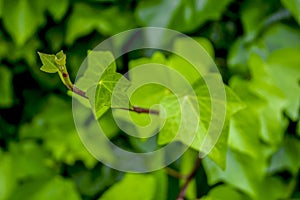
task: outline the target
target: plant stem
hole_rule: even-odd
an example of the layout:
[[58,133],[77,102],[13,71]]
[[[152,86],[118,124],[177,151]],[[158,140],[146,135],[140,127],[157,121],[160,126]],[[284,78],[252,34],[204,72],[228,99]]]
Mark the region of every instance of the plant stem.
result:
[[73,92],[87,99],[88,99],[88,96],[87,98],[86,93],[75,86],[73,84],[72,88],[72,92]]
[[184,200],[184,197],[188,186],[191,181],[195,176],[197,171],[199,168],[201,164],[201,158],[198,157],[194,165],[194,167],[190,173],[187,177],[179,193],[177,198],[175,199],[178,200]]
[[[140,113],[138,114],[145,113],[157,115],[159,115],[159,111],[157,110],[152,110],[147,108],[137,107],[139,106],[134,106],[131,108],[113,108],[111,109],[116,109],[127,110],[133,112]],[[87,99],[88,99],[88,96],[87,98],[86,93],[75,86],[73,85],[69,86],[67,86],[71,91]]]
[[188,177],[184,175],[173,169],[169,167],[166,167],[165,170],[167,174],[173,177],[180,179],[185,179]]

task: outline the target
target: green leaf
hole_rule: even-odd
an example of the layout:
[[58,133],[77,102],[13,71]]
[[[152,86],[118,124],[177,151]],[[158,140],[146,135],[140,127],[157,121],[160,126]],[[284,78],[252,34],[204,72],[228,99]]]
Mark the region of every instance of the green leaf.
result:
[[[250,41],[254,40],[259,34],[262,29],[266,26],[271,17],[270,15],[274,14],[274,10],[276,10],[277,6],[277,1],[275,0],[267,1],[269,2],[258,0],[247,0],[243,5],[241,11],[241,17],[242,23],[245,33],[245,40],[249,42]],[[278,11],[276,14],[278,15]]]
[[48,152],[39,145],[37,145],[35,141],[21,141],[23,142],[15,143],[11,143],[9,147],[9,151],[13,165],[12,168],[15,172],[15,177],[19,179],[20,180],[28,178],[41,178],[46,177],[46,178],[54,174],[56,172],[52,169],[51,169],[45,158],[49,156]]
[[69,1],[67,0],[52,0],[48,7],[47,6],[48,10],[52,16],[55,21],[58,22],[62,19],[66,12],[69,6]]
[[107,36],[119,33],[119,32],[127,30],[135,27],[134,19],[131,13],[113,6],[106,8],[96,7],[83,2],[79,3],[76,3],[70,17],[69,18],[67,26],[66,43],[71,44],[78,38],[90,34],[94,30],[96,30],[103,35]]
[[21,46],[25,44],[28,39],[33,36],[39,26],[45,22],[43,14],[44,7],[39,5],[43,4],[38,1],[21,0],[17,0],[13,2],[9,0],[3,0],[3,21],[4,25],[14,41],[17,46]]
[[46,184],[45,183],[44,187],[37,191],[37,193],[33,195],[32,200],[37,200],[42,199],[47,200],[58,199],[62,198],[63,195],[65,200],[79,200],[81,199],[80,196],[76,190],[75,184],[70,181],[71,180],[62,179],[64,178],[57,176],[59,177],[55,177]]
[[[45,36],[48,42],[48,45],[50,45],[51,49],[52,50],[56,52],[60,50],[63,45],[64,39],[64,34],[61,30],[61,27],[52,27],[48,29]],[[70,66],[70,62],[68,65]]]
[[[120,105],[118,101],[114,106],[122,108],[122,100],[128,98],[124,94],[129,85],[129,81],[125,78],[122,78],[122,74],[116,73],[116,66],[112,54],[108,52],[93,52],[95,51],[89,53],[88,58],[88,68],[85,72],[84,76],[80,79],[76,85],[81,85],[88,88],[86,93],[95,112],[96,117],[99,118],[111,107],[112,97],[113,93],[120,100]],[[118,87],[114,93],[114,91],[116,84],[120,81]],[[97,80],[101,72],[102,72],[100,80]],[[88,79],[88,83],[83,81]],[[130,105],[126,105],[126,109],[127,107]]]
[[[226,102],[221,102],[217,100],[211,99],[211,97],[207,87],[202,79],[201,81],[196,82],[196,86],[195,90],[197,95],[200,111],[200,127],[198,133],[194,142],[191,147],[197,150],[202,145],[204,137],[206,136],[209,126],[216,127],[215,123],[210,125],[211,121],[211,104],[213,100],[215,104],[221,104],[226,103],[226,113],[225,120],[222,131],[213,149],[208,155],[213,160],[223,169],[225,168],[226,164],[226,155],[228,143],[227,140],[228,140],[229,126],[229,121],[234,114],[245,107],[245,106],[240,99],[228,86],[224,86],[226,94]],[[209,79],[217,77],[213,76]]]
[[51,154],[55,160],[64,162],[70,165],[74,164],[78,160],[80,160],[89,168],[93,167],[97,162],[97,161],[87,150],[83,145],[79,137],[73,122],[71,103],[69,101],[65,101],[55,96],[50,96],[47,100],[43,108],[40,113],[37,113],[31,122],[27,124],[22,125],[20,129],[20,138],[24,139],[29,138],[33,138],[37,139],[42,140],[44,144],[46,149],[51,152]]
[[12,81],[13,75],[11,71],[7,68],[2,66],[0,66],[0,103],[0,107],[7,108],[12,106],[13,102],[13,89],[12,85],[13,85]]
[[[271,53],[282,48],[300,48],[300,34],[299,30],[280,23],[277,23],[265,30],[263,35],[254,42],[249,44],[246,40],[245,36],[242,37],[236,40],[229,52],[228,59],[229,68],[234,72],[240,74],[244,75],[245,77],[249,76],[249,70],[247,64],[251,54],[254,53],[259,54],[264,60]],[[277,38],[286,38],[286,40],[282,41]]]
[[[199,113],[197,101],[197,96],[183,95],[178,98],[174,95],[170,95],[162,99],[161,103],[166,111],[166,120],[164,126],[159,134],[158,140],[158,144],[162,145],[169,143],[173,140],[180,141],[186,144],[188,144],[193,141],[193,135],[195,135],[194,128],[198,124],[194,124],[199,121]],[[178,135],[179,129],[183,135]],[[183,124],[181,128],[180,124]],[[198,148],[197,150],[199,150],[199,146]]]
[[250,200],[250,198],[244,194],[243,194],[236,190],[232,187],[228,185],[224,184],[223,185],[217,186],[210,190],[208,194],[202,198],[200,199],[207,200],[222,200],[226,199],[237,200]]
[[42,66],[40,69],[41,70],[48,73],[55,73],[59,71],[57,65],[55,61],[55,55],[51,54],[46,54],[38,52],[38,53],[43,65]]
[[299,137],[300,135],[300,119],[299,119],[297,124],[297,128],[296,132]]
[[293,174],[297,174],[298,171],[300,167],[300,161],[298,157],[300,153],[300,141],[295,138],[288,135],[284,138],[283,144],[277,152],[272,156],[269,172],[274,173],[286,170],[288,170]]
[[[7,40],[0,32],[0,57],[4,58],[8,60],[12,63],[17,61],[21,61],[24,62],[24,59],[29,66],[30,67],[36,67],[37,64],[36,59],[36,55],[35,55],[37,48],[38,50],[41,46],[41,41],[36,38],[32,38],[28,40],[28,42],[21,47],[18,46],[11,41]],[[14,52],[13,54],[9,52]]]
[[141,22],[143,26],[150,26],[170,28],[180,31],[186,32],[190,32],[198,28],[208,20],[215,20],[219,19],[226,7],[230,2],[232,0],[224,0],[220,1],[210,0],[196,1],[198,0],[186,1],[162,0],[146,1],[144,0],[139,2],[136,11],[136,16]]
[[151,173],[155,179],[155,183],[156,189],[154,193],[155,193],[153,199],[158,200],[163,200],[167,199],[168,185],[168,178],[167,174],[166,174],[164,169]]
[[125,174],[124,178],[119,182],[115,184],[104,193],[99,199],[100,200],[110,200],[115,199],[126,200],[128,199],[133,200],[141,200],[139,199],[147,200],[151,200],[154,198],[156,187],[155,180],[153,176],[149,174],[150,175],[136,174]]
[[114,169],[107,167],[104,165],[100,166],[102,167],[95,167],[94,169],[90,170],[82,170],[75,172],[72,173],[72,179],[76,184],[77,187],[80,192],[81,195],[90,196],[94,196],[101,192],[105,190],[110,186],[112,185],[120,179],[120,172],[116,172]]
[[0,200],[4,200],[8,199],[10,195],[14,189],[17,185],[17,180],[15,175],[14,168],[13,169],[14,164],[12,161],[12,157],[7,153],[5,153],[0,150],[1,161],[0,164],[0,178],[1,176],[0,183],[0,189],[1,193]]
[[282,4],[288,9],[289,9],[294,17],[298,23],[299,25],[300,23],[300,1],[298,0],[281,0]]
[[227,151],[227,165],[224,171],[218,166],[208,157],[204,158],[202,162],[208,178],[209,185],[215,184],[219,182],[224,182],[229,184],[241,190],[249,195],[255,199],[257,198],[257,193],[258,185],[261,181],[265,175],[266,168],[267,166],[266,161],[260,158],[258,159],[252,159],[249,157],[242,154],[237,153],[231,150]]
[[3,0],[0,0],[0,20],[2,18],[3,8]]
[[24,199],[25,200],[34,200],[43,199],[47,200],[56,199],[60,199],[63,197],[67,200],[81,200],[80,196],[76,190],[75,185],[69,180],[63,178],[59,176],[55,176],[48,179],[43,179],[39,180],[39,179],[26,182],[17,188],[17,191],[9,198],[12,200]]
[[270,147],[261,142],[261,137],[260,133],[262,128],[260,117],[263,109],[267,106],[267,101],[257,95],[251,91],[251,85],[249,85],[247,81],[242,79],[238,77],[233,77],[230,81],[230,85],[232,88],[239,96],[247,106],[246,108],[233,116],[230,123],[229,146],[233,149],[241,153],[243,153],[254,158],[262,157],[266,158],[274,151]]
[[87,61],[86,68],[82,75],[80,73],[81,77],[77,80],[76,81],[76,86],[82,90],[85,91],[91,87],[99,84],[100,80],[99,80],[103,74],[106,69],[107,68],[111,68],[107,71],[111,71],[109,72],[112,73],[116,71],[116,67],[112,53],[107,51],[90,51],[88,52]]
[[293,120],[297,120],[299,117],[299,112],[298,112],[300,105],[300,100],[299,102],[300,94],[300,88],[299,84],[300,76],[300,69],[299,67],[300,59],[298,55],[300,54],[300,50],[292,48],[286,48],[284,49],[275,51],[269,56],[266,64],[265,65],[267,69],[270,73],[269,76],[272,77],[274,83],[284,94],[287,101],[288,101],[285,106],[286,111],[288,116]]
[[[157,86],[153,84],[149,85],[149,87],[144,86],[135,92],[131,97],[132,103],[148,107],[152,106],[154,104],[162,104],[167,114],[167,119],[163,127],[158,136],[158,144],[163,145],[170,143],[174,138],[178,130],[181,118],[186,119],[193,118],[186,123],[190,123],[198,120],[198,116],[194,112],[197,112],[196,105],[198,105],[200,109],[200,122],[198,132],[194,141],[190,147],[198,151],[199,151],[209,126],[211,119],[211,96],[203,79],[199,80],[200,74],[186,61],[178,56],[173,55],[167,60],[162,53],[157,52],[150,58],[144,58],[132,61],[130,67],[133,69],[136,66],[145,64],[156,63],[164,64],[180,73],[180,75],[184,76],[189,82],[194,84],[194,90],[197,96],[186,96],[184,92],[181,95],[179,99],[166,88]],[[225,87],[227,98],[227,119],[220,137],[215,147],[209,155],[219,164],[224,168],[225,167],[228,131],[228,119],[235,113],[244,107],[240,100],[229,87]],[[182,91],[185,91],[184,84],[183,85],[173,73],[162,73],[157,70],[156,75],[161,77],[162,80],[169,79],[168,84],[176,88],[182,88]],[[151,126],[153,123],[153,119],[148,116],[143,116],[132,114],[134,121],[141,125],[148,125],[151,121]],[[141,76],[133,70],[129,72],[132,85],[138,83]],[[180,39],[175,43],[175,48],[186,48],[187,46],[185,39]],[[190,111],[190,116],[181,117],[181,114],[179,101],[186,107],[182,109]],[[218,77],[208,74],[206,78],[215,79]],[[188,140],[185,138],[178,138],[176,139],[183,142]],[[141,134],[145,135],[145,130],[140,130]],[[157,123],[158,128],[162,123]],[[215,102],[218,103],[226,103],[225,101],[223,102]],[[157,118],[156,121],[160,121]]]
[[[118,81],[122,76],[121,74],[115,73],[111,74],[109,71],[105,71],[102,76],[100,81],[98,85],[87,90],[87,96],[89,97],[91,105],[95,110],[95,114],[97,118],[100,118],[111,106],[111,100],[114,89]],[[95,94],[96,99],[93,99],[93,98]]]
[[294,190],[296,185],[296,181],[294,178],[290,181],[284,181],[280,178],[275,176],[268,176],[258,184],[257,185],[257,194],[255,198],[259,200],[272,199],[290,199]]

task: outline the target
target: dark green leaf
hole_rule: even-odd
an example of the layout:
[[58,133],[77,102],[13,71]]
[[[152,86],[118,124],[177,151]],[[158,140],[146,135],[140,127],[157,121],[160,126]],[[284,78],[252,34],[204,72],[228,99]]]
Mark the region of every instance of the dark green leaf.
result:
[[195,0],[190,1],[168,0],[162,0],[146,1],[144,0],[139,2],[136,12],[137,17],[138,17],[144,26],[154,26],[170,28],[180,31],[188,32],[194,30],[200,26],[204,23],[209,20],[215,20],[219,19],[228,4],[232,0],[223,0],[219,1],[211,0],[205,0],[201,1]]
[[13,92],[12,81],[13,75],[11,71],[8,68],[0,66],[0,103],[0,107],[8,108],[8,107],[12,106],[13,102]]
[[292,14],[298,23],[299,25],[300,23],[300,1],[298,0],[281,0],[282,4],[291,11]]

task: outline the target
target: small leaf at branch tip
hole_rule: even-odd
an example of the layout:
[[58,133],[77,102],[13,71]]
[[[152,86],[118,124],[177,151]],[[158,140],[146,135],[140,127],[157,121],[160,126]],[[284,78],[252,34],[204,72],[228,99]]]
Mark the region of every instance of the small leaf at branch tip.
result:
[[59,51],[55,56],[55,61],[57,65],[61,66],[65,66],[66,64],[66,56],[63,51],[63,50]]
[[55,55],[40,53],[42,52],[38,52],[38,54],[40,58],[43,65],[42,66],[40,69],[41,70],[48,73],[55,73],[59,70],[58,69],[55,62]]
[[55,73],[62,69],[58,68],[61,67],[62,67],[66,65],[66,56],[61,49],[56,55],[52,54],[47,54],[39,52],[37,52],[41,60],[43,65],[40,69],[42,71],[49,73]]

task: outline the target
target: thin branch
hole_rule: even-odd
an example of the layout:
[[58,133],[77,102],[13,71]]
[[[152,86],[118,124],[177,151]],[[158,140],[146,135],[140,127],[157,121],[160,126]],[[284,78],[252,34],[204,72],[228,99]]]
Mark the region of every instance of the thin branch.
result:
[[201,158],[198,157],[194,165],[194,167],[190,173],[187,177],[180,191],[176,200],[184,200],[184,198],[187,188],[189,184],[195,176],[197,171],[199,168],[201,164]]
[[166,167],[165,170],[167,174],[173,177],[180,179],[185,179],[188,177],[184,175],[173,169],[169,167]]
[[73,84],[71,91],[72,89],[72,93],[73,92],[87,99],[89,98],[86,96],[86,93],[75,86]]
[[[150,114],[159,115],[159,111],[158,110],[154,110],[140,107],[136,106],[131,107],[133,108],[111,108],[114,109],[118,109],[125,110],[138,113],[140,114],[142,113],[146,113]],[[71,91],[87,99],[89,98],[87,97],[85,92],[76,87],[77,86],[72,85],[71,87],[68,87]]]

